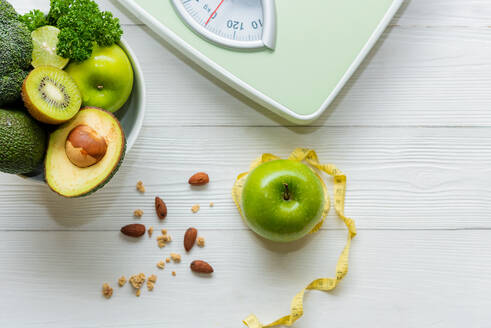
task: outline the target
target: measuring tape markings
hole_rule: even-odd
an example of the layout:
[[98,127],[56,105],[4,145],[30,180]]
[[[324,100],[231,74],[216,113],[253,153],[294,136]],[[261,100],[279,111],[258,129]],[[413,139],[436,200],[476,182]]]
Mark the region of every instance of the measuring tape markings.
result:
[[[290,314],[280,318],[269,324],[263,325],[255,315],[251,314],[242,322],[250,328],[263,328],[281,325],[290,326],[303,315],[303,298],[306,290],[313,290],[328,291],[333,290],[346,275],[348,271],[349,251],[350,251],[351,241],[357,234],[356,229],[355,222],[344,215],[344,205],[346,190],[346,176],[332,164],[321,164],[315,151],[310,149],[300,148],[296,148],[290,155],[288,159],[301,162],[305,161],[312,167],[333,177],[334,179],[334,207],[336,212],[345,224],[348,230],[348,235],[347,242],[338,260],[336,267],[336,278],[320,278],[313,281],[304,288],[293,298],[290,308]],[[237,178],[232,190],[232,196],[239,212],[244,220],[244,216],[241,207],[241,202],[242,190],[248,174],[255,168],[263,163],[281,158],[271,154],[263,154],[261,157],[252,162],[249,172],[241,173]],[[325,203],[321,221],[314,227],[310,233],[315,233],[321,228],[330,209],[330,198],[326,187],[322,178],[318,175],[324,189]]]

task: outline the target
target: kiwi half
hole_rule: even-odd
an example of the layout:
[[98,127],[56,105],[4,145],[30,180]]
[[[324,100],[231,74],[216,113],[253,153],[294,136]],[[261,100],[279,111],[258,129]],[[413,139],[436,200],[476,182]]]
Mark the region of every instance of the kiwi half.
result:
[[31,115],[39,121],[50,124],[60,124],[69,120],[78,112],[81,106],[82,100],[81,94],[74,80],[64,71],[58,68],[50,66],[39,66],[30,72],[24,81],[22,88],[22,98],[26,107]]

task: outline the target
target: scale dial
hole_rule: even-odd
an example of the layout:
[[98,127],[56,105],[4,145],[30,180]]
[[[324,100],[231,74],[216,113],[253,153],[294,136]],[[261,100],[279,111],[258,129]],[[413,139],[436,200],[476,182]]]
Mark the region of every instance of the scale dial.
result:
[[274,0],[171,0],[183,20],[190,28],[203,37],[213,42],[223,46],[234,48],[251,49],[267,47],[274,50],[276,38],[276,17]]

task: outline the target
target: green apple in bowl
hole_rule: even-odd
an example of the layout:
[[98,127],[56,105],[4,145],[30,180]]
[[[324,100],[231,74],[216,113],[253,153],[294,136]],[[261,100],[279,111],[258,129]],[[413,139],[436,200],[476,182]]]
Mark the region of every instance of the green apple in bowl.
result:
[[242,202],[241,206],[245,221],[252,230],[261,236],[272,241],[287,242],[302,238],[312,230],[321,219],[326,201],[323,184],[319,177],[306,165],[297,161],[280,159],[263,163],[248,174],[242,192]]
[[92,54],[90,58],[82,62],[71,62],[65,70],[74,79],[78,86],[82,95],[83,101],[82,106],[91,107],[99,107],[111,112],[115,112],[121,108],[128,99],[131,93],[133,85],[133,72],[131,63],[124,51],[118,45],[114,45],[107,47],[94,46]]

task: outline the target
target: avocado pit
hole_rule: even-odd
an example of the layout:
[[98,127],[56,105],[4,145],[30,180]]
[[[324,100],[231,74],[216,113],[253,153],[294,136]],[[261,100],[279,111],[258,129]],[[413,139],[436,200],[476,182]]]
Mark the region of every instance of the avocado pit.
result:
[[65,145],[65,151],[68,158],[73,164],[81,168],[85,168],[93,165],[97,163],[105,156],[107,149],[107,144],[105,139],[101,136],[92,128],[87,125],[81,124],[72,129],[67,138]]

